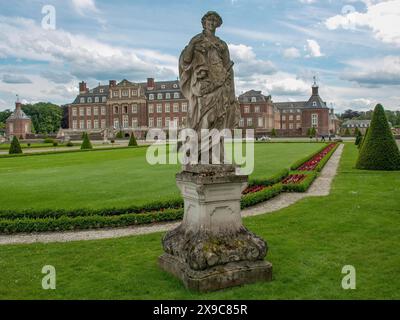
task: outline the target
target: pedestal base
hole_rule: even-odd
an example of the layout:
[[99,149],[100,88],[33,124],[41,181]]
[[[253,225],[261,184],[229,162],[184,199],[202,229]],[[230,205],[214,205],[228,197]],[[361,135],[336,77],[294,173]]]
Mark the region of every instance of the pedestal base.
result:
[[214,291],[240,285],[263,281],[272,281],[272,264],[264,260],[252,261],[246,261],[232,262],[203,270],[193,270],[179,258],[165,253],[159,257],[159,266],[165,271],[172,274],[178,278],[184,283],[185,287],[193,291],[204,292]]

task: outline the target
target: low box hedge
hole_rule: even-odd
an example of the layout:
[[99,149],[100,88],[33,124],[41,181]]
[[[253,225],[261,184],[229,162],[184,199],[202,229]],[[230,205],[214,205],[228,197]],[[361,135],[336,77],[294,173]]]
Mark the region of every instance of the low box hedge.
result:
[[304,174],[307,176],[299,183],[295,183],[283,184],[283,191],[288,192],[306,192],[309,188],[317,176],[317,172],[309,172],[308,174]]
[[307,156],[299,160],[298,160],[291,165],[290,169],[292,170],[296,170],[305,163],[310,160],[315,156],[321,152],[329,145],[328,143],[324,143],[324,146],[319,149],[315,152],[310,155]]
[[282,185],[283,184],[279,183],[272,186],[266,188],[258,192],[246,194],[247,195],[242,196],[241,203],[241,208],[247,208],[252,206],[261,202],[263,202],[276,196],[282,192]]

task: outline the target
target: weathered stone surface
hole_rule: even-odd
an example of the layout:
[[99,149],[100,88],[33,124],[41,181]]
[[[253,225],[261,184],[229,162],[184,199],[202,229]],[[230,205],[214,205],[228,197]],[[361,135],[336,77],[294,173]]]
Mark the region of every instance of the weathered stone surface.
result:
[[272,281],[272,264],[264,260],[232,262],[221,266],[214,267],[199,271],[189,268],[187,264],[177,257],[168,254],[164,254],[159,257],[159,264],[162,269],[172,274],[178,278],[184,283],[185,287],[193,291],[204,292],[214,291],[240,285],[263,281]]
[[186,232],[184,226],[180,225],[179,227],[166,234],[162,241],[165,252],[180,259],[184,263],[194,270],[202,270],[219,265],[223,265],[231,262],[263,260],[267,252],[267,246],[264,240],[252,233],[242,226],[238,231],[233,233],[227,232],[222,232],[218,234],[212,234],[205,231],[201,232]]

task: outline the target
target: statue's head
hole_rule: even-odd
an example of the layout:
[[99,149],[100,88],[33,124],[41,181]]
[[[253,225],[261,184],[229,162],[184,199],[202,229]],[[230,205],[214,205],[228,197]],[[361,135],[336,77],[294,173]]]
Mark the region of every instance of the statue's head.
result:
[[201,21],[204,30],[209,30],[214,32],[216,29],[217,28],[221,26],[223,22],[222,19],[218,13],[214,11],[209,11],[203,16]]

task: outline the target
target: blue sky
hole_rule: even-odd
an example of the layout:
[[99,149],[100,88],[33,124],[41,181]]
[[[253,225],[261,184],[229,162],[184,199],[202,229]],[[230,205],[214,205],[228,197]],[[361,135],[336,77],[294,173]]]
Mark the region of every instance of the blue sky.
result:
[[[235,68],[237,94],[250,89],[262,90],[264,94],[271,94],[274,101],[308,100],[313,76],[317,76],[322,98],[339,111],[349,108],[367,110],[380,101],[387,109],[400,110],[400,0],[363,0],[359,1],[299,0],[284,1],[270,0],[204,0],[168,1],[78,0],[12,1],[0,0],[0,110],[11,108],[18,93],[24,102],[49,101],[60,104],[70,103],[77,94],[79,80],[86,80],[91,88],[99,83],[108,83],[108,79],[143,81],[149,76],[161,80],[175,79],[178,75],[177,61],[180,53],[191,37],[201,31],[200,17],[208,10],[215,10],[222,16],[224,23],[217,31],[217,35],[228,43]],[[47,30],[42,27],[42,8],[46,5],[52,5],[56,11],[56,30]]]

